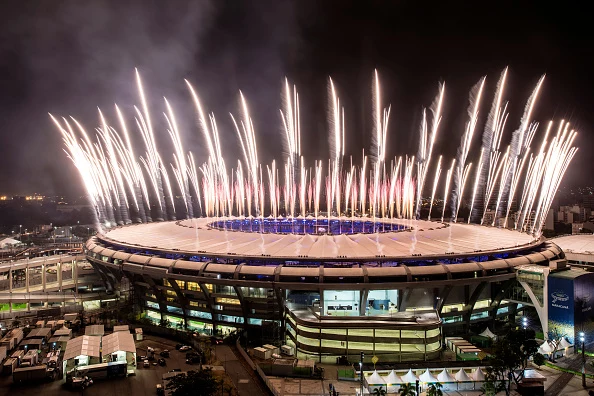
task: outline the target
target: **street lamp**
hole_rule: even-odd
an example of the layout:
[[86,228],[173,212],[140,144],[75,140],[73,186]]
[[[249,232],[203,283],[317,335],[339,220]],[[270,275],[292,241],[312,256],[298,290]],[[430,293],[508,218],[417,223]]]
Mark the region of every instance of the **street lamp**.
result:
[[585,366],[586,361],[585,358],[585,333],[580,331],[579,335],[579,339],[582,344],[582,385],[585,389],[586,385]]
[[364,352],[360,352],[360,395],[363,396],[364,378],[363,369],[362,371],[362,366],[364,358]]

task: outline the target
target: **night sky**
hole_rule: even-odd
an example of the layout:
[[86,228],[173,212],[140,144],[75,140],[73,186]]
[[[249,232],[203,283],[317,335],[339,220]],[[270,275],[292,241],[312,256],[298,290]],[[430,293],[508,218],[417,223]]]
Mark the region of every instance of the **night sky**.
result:
[[[296,84],[301,98],[303,148],[309,160],[328,158],[327,115],[327,77],[332,75],[346,110],[347,153],[360,157],[361,149],[371,148],[371,84],[374,67],[379,71],[386,104],[392,104],[388,141],[388,157],[416,153],[421,109],[432,103],[440,81],[446,81],[446,104],[436,150],[449,160],[455,155],[466,120],[469,90],[483,75],[487,75],[487,89],[474,148],[478,146],[499,74],[506,65],[510,67],[506,97],[512,109],[503,140],[506,145],[520,120],[522,108],[542,73],[548,74],[533,118],[539,121],[567,119],[580,131],[576,144],[581,148],[569,169],[564,185],[591,185],[594,112],[593,78],[594,56],[590,15],[586,8],[566,2],[523,2],[522,9],[502,2],[460,3],[454,7],[449,2],[347,1],[214,0],[210,1],[2,1],[0,10],[0,193],[84,194],[78,175],[63,151],[60,135],[49,119],[48,112],[58,116],[74,116],[90,130],[98,126],[97,106],[115,123],[114,102],[124,110],[132,126],[132,106],[139,103],[133,68],[138,67],[144,81],[163,159],[172,162],[171,147],[163,119],[163,95],[173,104],[186,148],[193,151],[202,163],[206,149],[183,78],[193,83],[206,109],[216,114],[229,166],[234,166],[241,150],[227,113],[238,113],[238,92],[241,88],[249,103],[258,136],[260,159],[264,164],[274,158],[282,161],[282,138],[279,111],[284,76]],[[541,142],[542,126],[534,142]]]

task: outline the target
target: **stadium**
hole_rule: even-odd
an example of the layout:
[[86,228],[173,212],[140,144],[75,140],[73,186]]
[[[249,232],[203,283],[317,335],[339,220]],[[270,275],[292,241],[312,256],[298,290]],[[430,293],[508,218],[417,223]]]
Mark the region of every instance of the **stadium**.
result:
[[325,362],[335,362],[341,355],[356,362],[362,350],[367,359],[375,355],[386,361],[430,360],[439,357],[444,336],[467,332],[475,324],[494,326],[496,321],[511,321],[523,307],[522,296],[517,295],[517,272],[519,268],[533,267],[552,268],[555,261],[564,262],[564,253],[554,244],[529,234],[502,228],[434,221],[395,219],[339,218],[307,218],[251,218],[215,217],[129,225],[111,229],[90,239],[86,244],[86,255],[109,289],[116,290],[125,277],[133,288],[135,301],[156,325],[164,320],[183,329],[209,334],[226,334],[239,329],[266,336],[295,347],[298,356]]

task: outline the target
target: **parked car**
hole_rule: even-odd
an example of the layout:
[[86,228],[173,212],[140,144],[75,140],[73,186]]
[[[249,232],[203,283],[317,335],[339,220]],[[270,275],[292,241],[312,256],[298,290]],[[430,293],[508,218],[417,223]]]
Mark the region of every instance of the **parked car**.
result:
[[201,359],[200,356],[191,356],[191,357],[186,359],[186,363],[188,364],[192,364],[199,363]]
[[160,356],[163,357],[167,358],[170,357],[170,353],[169,350],[166,349],[160,352]]
[[179,368],[175,368],[171,370],[170,369],[169,373],[177,372],[181,372],[181,369]]
[[146,356],[137,355],[137,362],[143,362],[143,361],[148,359],[148,357]]
[[146,360],[144,360],[143,365],[144,368],[150,368],[150,363],[148,359]]
[[158,364],[161,366],[165,366],[166,364],[166,360],[162,358],[158,359]]
[[190,346],[184,345],[179,348],[180,353],[181,352],[185,352],[190,350],[193,348]]

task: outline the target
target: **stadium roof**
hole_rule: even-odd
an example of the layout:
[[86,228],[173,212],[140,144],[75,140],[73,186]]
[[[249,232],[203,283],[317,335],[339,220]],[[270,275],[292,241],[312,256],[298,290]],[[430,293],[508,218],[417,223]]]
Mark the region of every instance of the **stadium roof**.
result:
[[[216,256],[235,255],[246,257],[272,256],[281,258],[302,257],[325,259],[344,257],[351,259],[365,259],[383,257],[441,256],[513,249],[539,241],[529,234],[500,228],[454,223],[450,224],[417,220],[393,220],[393,222],[409,227],[409,230],[382,233],[342,235],[302,235],[292,234],[254,233],[213,229],[207,227],[214,219],[201,218],[174,222],[160,222],[127,226],[109,230],[102,238],[117,244],[159,250],[165,250]],[[151,265],[159,265],[158,258],[147,257]]]
[[594,255],[594,234],[578,234],[574,235],[566,236],[552,239],[552,241],[560,247],[564,252],[575,253],[582,253]]

